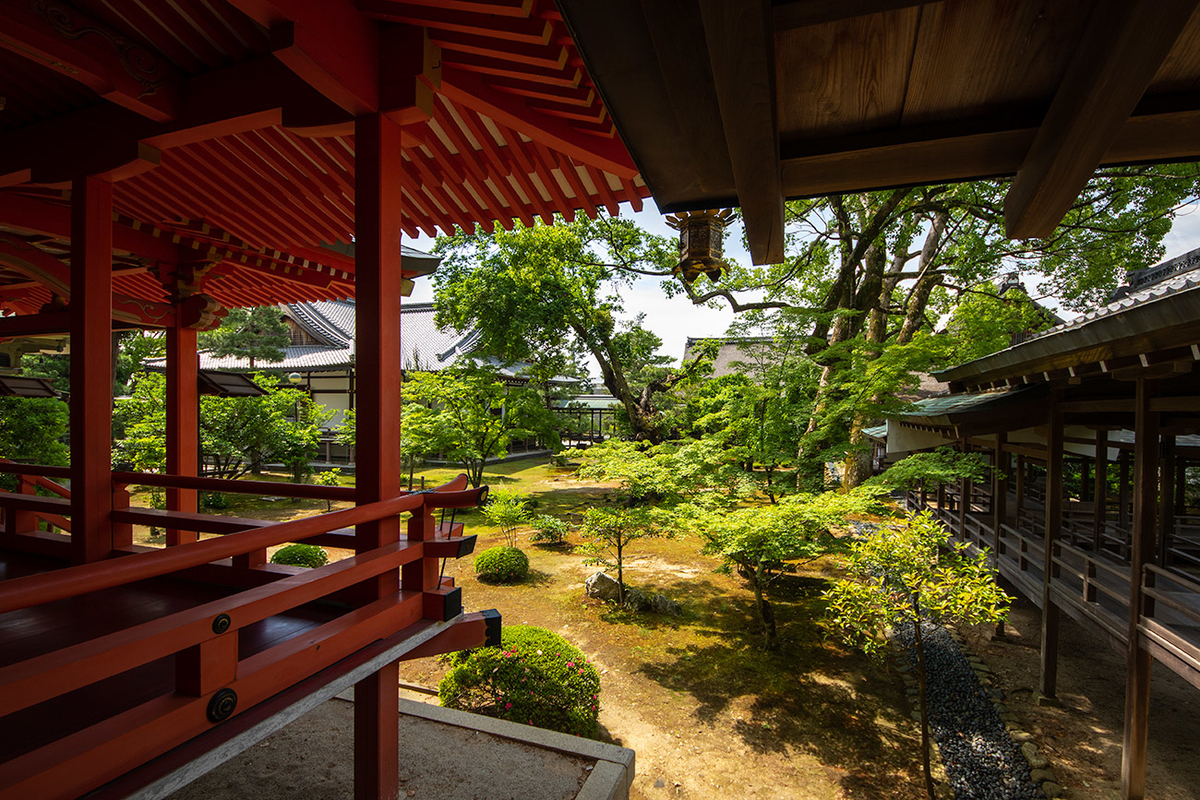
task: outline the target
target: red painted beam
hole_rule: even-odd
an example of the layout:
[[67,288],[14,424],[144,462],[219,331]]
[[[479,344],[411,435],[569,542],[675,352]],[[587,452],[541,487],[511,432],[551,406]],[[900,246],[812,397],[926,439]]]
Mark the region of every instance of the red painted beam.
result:
[[[72,298],[70,268],[57,258],[37,248],[20,238],[0,233],[0,262],[29,277],[65,300]],[[158,327],[170,324],[175,317],[174,310],[169,305],[152,300],[113,293],[112,319],[119,322]]]
[[176,118],[179,112],[182,77],[176,68],[159,53],[98,21],[76,8],[56,3],[30,3],[17,0],[0,0],[0,46],[87,85],[103,97],[152,120],[163,122]]
[[110,174],[118,180],[156,166],[159,151],[209,139],[277,125],[346,122],[349,116],[270,56],[189,77],[181,88],[179,116],[159,124],[121,107],[105,104],[74,111],[0,135],[0,186],[23,182],[57,183],[75,174]]
[[436,8],[387,0],[359,0],[358,5],[361,12],[374,19],[387,22],[400,23],[443,31],[468,34],[513,42],[537,45],[549,45],[553,32],[553,24],[548,20],[494,15],[490,13],[472,14],[453,9]]
[[328,0],[319,3],[306,0],[230,0],[232,5],[271,31],[272,49],[276,57],[306,82],[342,108],[355,116],[376,111],[379,107],[380,59],[378,31],[375,25],[361,14],[348,0]]

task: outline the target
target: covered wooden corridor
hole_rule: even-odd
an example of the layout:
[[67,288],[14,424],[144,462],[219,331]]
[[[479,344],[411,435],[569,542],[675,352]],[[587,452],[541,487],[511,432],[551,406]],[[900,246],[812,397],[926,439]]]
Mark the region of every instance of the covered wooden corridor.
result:
[[1200,689],[1200,535],[1195,468],[1200,456],[1200,376],[1195,367],[1200,358],[1200,251],[1130,276],[1130,285],[1111,303],[993,355],[937,373],[951,385],[952,395],[919,401],[913,409],[887,422],[888,457],[943,445],[982,454],[993,468],[990,484],[977,486],[969,480],[907,493],[908,509],[929,511],[972,548],[989,553],[1000,574],[1043,610],[1041,694],[1049,703],[1056,695],[1059,614],[1067,614],[1127,655],[1126,708],[1122,781],[1141,793],[1145,778],[1150,670],[1156,661]]

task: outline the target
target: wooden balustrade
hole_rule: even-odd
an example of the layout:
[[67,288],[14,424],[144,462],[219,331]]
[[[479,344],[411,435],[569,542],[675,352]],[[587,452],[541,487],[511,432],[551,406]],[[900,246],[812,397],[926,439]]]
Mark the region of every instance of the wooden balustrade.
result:
[[[246,553],[259,548],[297,541],[337,529],[423,508],[426,495],[406,495],[396,498],[316,516],[269,525],[255,530],[244,530],[223,538],[191,542],[162,550],[138,553],[115,561],[104,561],[65,568],[48,573],[12,579],[0,583],[0,613],[18,609],[149,578],[164,576],[177,571]],[[36,498],[45,503],[49,498]]]
[[[0,715],[38,713],[38,705],[77,691],[94,691],[98,683],[173,658],[173,690],[144,701],[132,701],[115,715],[0,765],[0,798],[71,795],[117,776],[130,758],[140,763],[177,746],[230,716],[270,698],[283,686],[303,680],[381,640],[403,639],[462,615],[457,591],[436,577],[440,558],[461,556],[475,537],[436,538],[435,511],[476,506],[486,497],[487,487],[466,490],[463,475],[443,487],[302,519],[275,523],[147,509],[114,509],[114,525],[131,525],[153,519],[160,523],[209,528],[223,536],[0,582],[0,614],[155,578],[161,578],[277,544],[337,537],[339,546],[354,546],[353,526],[409,512],[408,537],[299,574],[275,576],[273,581],[20,661],[0,668]],[[312,628],[256,651],[241,652],[242,631],[301,607],[325,609]],[[353,600],[366,581],[399,569],[403,576],[397,590],[381,598]],[[61,509],[66,499],[6,493],[0,503],[36,510]],[[191,482],[163,475],[163,485]],[[83,749],[70,743],[87,741]]]

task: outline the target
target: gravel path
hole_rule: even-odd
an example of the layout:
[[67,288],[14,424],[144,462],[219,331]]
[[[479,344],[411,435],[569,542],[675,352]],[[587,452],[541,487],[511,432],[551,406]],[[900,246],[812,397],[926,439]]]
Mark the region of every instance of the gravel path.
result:
[[[1034,800],[1045,796],[1030,779],[1030,768],[1019,747],[1006,731],[986,690],[979,682],[966,659],[945,628],[926,622],[922,628],[928,674],[928,704],[931,735],[938,744],[948,778],[958,800]],[[915,676],[917,665],[917,656],[911,626],[898,633],[897,643],[906,648]]]

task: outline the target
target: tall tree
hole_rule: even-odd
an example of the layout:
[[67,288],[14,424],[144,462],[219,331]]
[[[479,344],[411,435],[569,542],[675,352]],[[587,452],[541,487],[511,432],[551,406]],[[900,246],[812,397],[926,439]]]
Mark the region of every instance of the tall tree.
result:
[[446,257],[436,276],[437,324],[462,330],[476,326],[482,333],[476,352],[510,362],[535,362],[548,353],[584,351],[598,363],[604,385],[625,409],[635,438],[659,441],[662,437],[654,398],[696,373],[704,362],[699,358],[679,370],[668,370],[648,378],[634,374],[647,363],[645,330],[636,323],[621,330],[618,320],[623,309],[619,292],[638,275],[667,275],[678,256],[672,241],[645,233],[628,220],[603,216],[595,220],[583,218],[550,226],[541,224],[488,234],[465,234],[439,239],[435,250]]
[[247,309],[241,308],[231,309],[218,328],[199,334],[199,347],[218,357],[232,356],[249,358],[249,368],[254,369],[257,361],[278,362],[284,358],[284,349],[289,343],[289,330],[278,308],[274,306],[261,306]]
[[[1010,241],[1004,235],[1003,200],[1009,181],[989,181],[887,190],[788,203],[787,258],[780,264],[763,267],[732,266],[718,285],[701,276],[693,286],[669,280],[667,291],[686,294],[696,303],[723,302],[737,311],[787,309],[808,328],[807,353],[821,369],[813,390],[813,408],[802,450],[804,461],[817,466],[833,452],[851,453],[845,476],[851,485],[864,477],[861,429],[875,406],[900,387],[881,382],[875,390],[860,381],[864,366],[898,345],[909,346],[932,329],[939,312],[967,293],[993,293],[1000,274],[1017,269],[1033,283],[1035,291],[1056,297],[1066,308],[1077,309],[1102,301],[1128,270],[1151,266],[1163,253],[1162,240],[1179,208],[1195,198],[1200,166],[1190,164],[1105,169],[1097,173],[1053,235],[1045,239]],[[949,354],[930,342],[906,353],[898,370],[875,370],[900,379],[902,373],[944,363]]]
[[544,435],[554,422],[536,394],[523,387],[506,387],[495,372],[479,367],[470,366],[438,372],[408,372],[402,389],[405,406],[402,435],[409,449],[423,453],[440,452],[462,465],[472,485],[477,487],[481,484],[484,467],[488,461],[505,456],[509,445],[515,439]]

